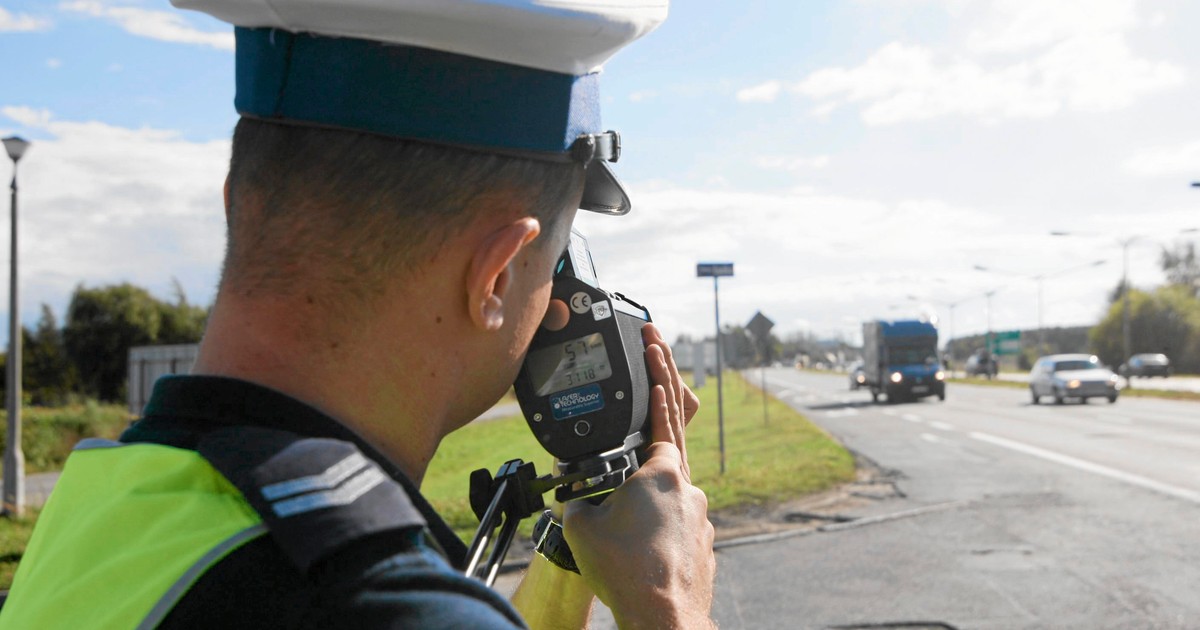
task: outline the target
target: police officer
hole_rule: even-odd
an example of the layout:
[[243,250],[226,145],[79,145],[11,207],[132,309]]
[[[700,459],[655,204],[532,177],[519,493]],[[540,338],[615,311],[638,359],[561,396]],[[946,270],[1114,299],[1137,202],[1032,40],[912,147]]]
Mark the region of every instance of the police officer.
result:
[[679,377],[666,342],[652,325],[643,330],[652,381],[652,445],[645,465],[599,507],[576,501],[566,507],[562,532],[579,569],[575,574],[536,556],[511,604],[480,583],[462,576],[465,548],[417,490],[441,439],[492,405],[513,381],[530,340],[547,310],[553,266],[566,243],[576,209],[623,215],[631,203],[608,165],[619,155],[619,138],[599,127],[597,71],[606,58],[665,19],[666,2],[349,0],[174,0],[235,24],[238,122],[225,192],[228,239],[220,286],[193,375],[160,379],[141,420],[116,441],[86,440],[73,453],[34,533],[0,617],[3,628],[348,627],[454,628],[586,625],[594,595],[607,604],[622,627],[708,627],[715,565],[704,494],[690,483],[683,431],[698,402]]

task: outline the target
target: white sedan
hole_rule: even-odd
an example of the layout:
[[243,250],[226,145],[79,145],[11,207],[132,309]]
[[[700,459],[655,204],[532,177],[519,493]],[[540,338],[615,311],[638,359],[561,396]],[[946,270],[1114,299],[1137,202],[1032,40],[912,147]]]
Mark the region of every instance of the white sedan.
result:
[[1062,404],[1066,398],[1076,398],[1083,402],[1092,397],[1105,398],[1111,403],[1115,403],[1118,397],[1118,377],[1109,369],[1103,366],[1096,356],[1081,354],[1059,354],[1040,358],[1033,367],[1030,377],[1030,391],[1033,404],[1038,404],[1042,396],[1052,396],[1056,404]]

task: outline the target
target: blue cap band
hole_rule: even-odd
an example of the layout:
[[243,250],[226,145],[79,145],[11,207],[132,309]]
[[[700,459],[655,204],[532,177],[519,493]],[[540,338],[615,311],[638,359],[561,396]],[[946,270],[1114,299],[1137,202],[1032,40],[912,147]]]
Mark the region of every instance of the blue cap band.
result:
[[287,120],[448,144],[559,153],[565,152],[579,135],[600,132],[598,73],[574,76],[420,48],[355,39],[296,34],[277,29],[236,27],[236,107],[239,113],[263,119]]

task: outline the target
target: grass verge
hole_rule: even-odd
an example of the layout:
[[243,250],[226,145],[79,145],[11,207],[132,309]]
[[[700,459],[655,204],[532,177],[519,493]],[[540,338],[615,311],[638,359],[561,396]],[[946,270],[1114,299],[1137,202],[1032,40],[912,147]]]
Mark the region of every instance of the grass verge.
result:
[[[23,407],[22,412],[22,434],[21,445],[25,457],[27,473],[33,473],[60,470],[75,444],[82,439],[92,437],[115,439],[129,424],[131,417],[124,406],[89,402],[59,407]],[[7,414],[0,411],[0,449],[5,448],[7,429]]]
[[[727,372],[724,381],[724,418],[727,471],[721,475],[716,382],[714,377],[698,393],[702,407],[687,429],[687,445],[693,482],[707,493],[711,510],[715,511],[782,502],[809,493],[818,492],[853,479],[855,466],[852,456],[830,436],[782,402],[769,397],[767,405],[768,422],[764,422],[762,392],[733,372]],[[421,491],[465,540],[469,540],[478,522],[467,501],[469,471],[485,466],[494,472],[507,459],[519,458],[535,462],[540,475],[550,472],[551,461],[534,439],[520,416],[473,424],[445,438],[427,472]]]
[[32,532],[37,515],[37,510],[26,509],[25,516],[19,519],[0,518],[0,589],[7,589],[11,587],[12,580]]

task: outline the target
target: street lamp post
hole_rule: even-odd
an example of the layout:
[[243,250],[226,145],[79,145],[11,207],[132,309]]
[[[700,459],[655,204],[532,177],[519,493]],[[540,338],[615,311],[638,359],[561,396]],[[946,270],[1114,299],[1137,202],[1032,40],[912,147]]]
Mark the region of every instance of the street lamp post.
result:
[[24,458],[21,443],[21,333],[19,316],[18,285],[18,240],[17,167],[19,161],[29,147],[29,142],[13,135],[2,140],[7,153],[13,163],[13,176],[11,184],[11,214],[9,336],[6,377],[7,407],[7,437],[3,467],[3,514],[12,517],[21,517],[25,503]]
[[1040,352],[1044,342],[1044,323],[1043,310],[1044,298],[1044,280],[1072,272],[1105,264],[1106,260],[1097,260],[1083,265],[1078,265],[1052,272],[1031,275],[997,269],[980,265],[973,265],[976,270],[1018,277],[1026,277],[1036,281],[1038,294],[1037,301],[1037,341]]
[[992,297],[996,294],[999,289],[994,289],[984,293],[986,300],[986,328],[985,345],[990,365],[988,367],[988,379],[992,379],[992,371],[996,369],[997,362],[992,349],[992,321],[991,317],[992,311]]
[[1122,287],[1122,336],[1123,344],[1122,365],[1127,366],[1131,355],[1131,325],[1129,312],[1130,308],[1130,287],[1128,279],[1129,257],[1129,247],[1140,237],[1133,236],[1119,241],[1122,247],[1123,257]]

